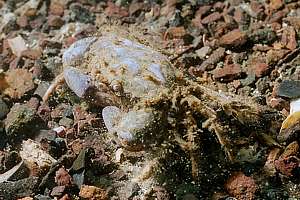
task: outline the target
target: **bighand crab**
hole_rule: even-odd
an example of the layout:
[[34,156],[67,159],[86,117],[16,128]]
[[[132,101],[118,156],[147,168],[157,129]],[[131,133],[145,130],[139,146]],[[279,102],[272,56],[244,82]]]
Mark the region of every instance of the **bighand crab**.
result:
[[156,146],[166,140],[178,142],[179,146],[190,154],[193,177],[198,175],[199,155],[199,144],[201,133],[204,129],[214,133],[230,160],[234,159],[233,153],[230,146],[230,134],[234,134],[237,127],[231,129],[225,122],[227,117],[243,126],[257,127],[261,120],[270,122],[270,115],[266,115],[266,109],[262,106],[249,99],[221,92],[217,92],[202,85],[198,82],[183,77],[181,73],[176,70],[169,61],[167,56],[153,49],[134,40],[129,40],[117,33],[108,32],[100,36],[84,38],[74,43],[64,52],[63,57],[64,72],[55,81],[44,96],[44,101],[48,98],[58,83],[64,80],[70,88],[80,97],[85,98],[103,107],[102,114],[105,125],[109,133],[113,134],[122,146],[130,150],[136,151]]

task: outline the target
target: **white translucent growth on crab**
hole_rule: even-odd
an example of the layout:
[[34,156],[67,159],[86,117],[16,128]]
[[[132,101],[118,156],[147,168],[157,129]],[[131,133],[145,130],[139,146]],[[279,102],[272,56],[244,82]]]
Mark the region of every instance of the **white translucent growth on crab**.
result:
[[[154,116],[151,110],[141,109],[143,110],[130,111],[122,116],[122,117],[115,129],[117,133],[119,139],[121,139],[127,142],[133,142],[137,139],[139,138],[143,138],[143,135],[138,135],[141,134],[145,134],[146,131],[151,131],[149,126],[154,120]],[[147,129],[149,130],[144,130]],[[143,142],[145,141],[140,141]]]
[[290,102],[290,114],[292,114],[296,112],[300,111],[300,98],[298,99],[296,99]]
[[88,51],[89,48],[92,43],[96,41],[96,37],[89,37],[82,39],[75,42],[63,53],[62,60],[64,65],[67,66],[71,65],[76,61],[81,60],[79,59],[83,58],[85,52]]
[[143,144],[147,143],[149,141],[144,141],[144,138],[149,137],[155,129],[159,126],[155,119],[153,110],[149,109],[134,110],[127,113],[122,112],[120,109],[114,106],[107,106],[102,110],[102,114],[105,125],[110,133],[116,133],[119,139],[126,143],[126,144],[130,143]]
[[157,51],[155,51],[149,47],[130,40],[119,37],[113,34],[100,37],[97,41],[92,44],[89,51],[90,56],[88,68],[100,72],[102,76],[110,82],[116,81],[121,82],[124,92],[131,95],[131,97],[145,97],[146,95],[155,94],[158,88],[166,86],[174,76],[175,73],[166,56]]
[[102,111],[102,115],[105,125],[109,132],[114,132],[114,128],[115,128],[123,113],[122,114],[122,110],[115,106],[106,106]]
[[65,68],[63,73],[64,75],[65,80],[70,89],[78,96],[80,97],[84,97],[88,88],[92,86],[92,82],[90,77],[82,72],[76,68],[72,67],[69,67]]

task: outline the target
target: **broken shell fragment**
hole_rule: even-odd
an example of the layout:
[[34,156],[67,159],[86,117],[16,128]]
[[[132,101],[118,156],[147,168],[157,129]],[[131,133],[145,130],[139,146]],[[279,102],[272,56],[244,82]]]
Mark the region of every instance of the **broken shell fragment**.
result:
[[291,101],[290,106],[290,113],[288,117],[283,121],[279,135],[278,134],[277,138],[279,142],[284,142],[288,140],[295,139],[293,138],[297,137],[297,132],[299,132],[300,130],[300,99],[296,99],[296,100]]
[[30,139],[27,140],[22,143],[22,150],[20,151],[20,155],[23,160],[29,163],[35,163],[41,168],[45,168],[50,167],[54,162],[55,164],[56,160],[42,149],[42,148],[39,144],[34,141]]

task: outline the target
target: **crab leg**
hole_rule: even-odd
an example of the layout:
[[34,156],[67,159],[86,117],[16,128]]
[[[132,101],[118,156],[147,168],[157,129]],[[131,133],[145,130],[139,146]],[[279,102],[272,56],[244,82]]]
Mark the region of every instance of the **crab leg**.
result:
[[63,73],[62,73],[58,75],[53,83],[51,84],[42,98],[44,102],[47,102],[50,97],[59,85],[62,85],[64,82],[65,81]]

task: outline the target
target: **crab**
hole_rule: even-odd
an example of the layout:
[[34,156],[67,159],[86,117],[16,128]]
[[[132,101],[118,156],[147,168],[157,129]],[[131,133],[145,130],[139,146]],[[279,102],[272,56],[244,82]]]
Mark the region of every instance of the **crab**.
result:
[[[125,148],[131,151],[138,151],[146,149],[151,149],[166,140],[176,141],[180,147],[190,155],[193,177],[197,177],[199,170],[199,144],[201,133],[205,130],[213,132],[229,159],[233,162],[234,156],[231,147],[230,134],[234,134],[236,129],[242,126],[254,127],[258,131],[257,125],[264,121],[267,128],[277,114],[272,115],[272,112],[248,98],[213,90],[205,86],[203,80],[192,80],[183,76],[169,61],[168,57],[135,39],[129,39],[117,33],[108,32],[98,36],[81,39],[70,46],[64,53],[62,58],[64,70],[50,87],[43,98],[45,102],[55,89],[57,85],[65,81],[70,89],[78,96],[86,99],[102,107],[102,117],[109,134],[114,135],[119,143]],[[229,127],[230,122],[224,122],[227,117],[240,123],[234,128]]]
[[[149,108],[141,107],[139,102],[144,102],[156,96],[160,90],[170,87],[174,81],[175,71],[173,67],[169,62],[167,57],[160,53],[144,45],[128,39],[120,37],[116,34],[107,34],[100,37],[90,37],[82,39],[74,43],[65,51],[62,58],[63,62],[63,73],[57,77],[55,83],[50,86],[43,99],[46,101],[57,85],[62,82],[65,81],[70,89],[79,97],[88,99],[94,103],[103,107],[102,114],[106,128],[110,133],[115,134],[122,145],[132,150],[136,150],[156,144],[157,138],[151,136],[152,134],[161,135],[163,134],[165,123],[164,111],[156,110]],[[155,138],[156,141],[151,140]]]

